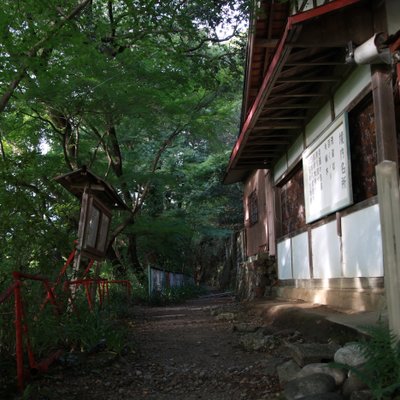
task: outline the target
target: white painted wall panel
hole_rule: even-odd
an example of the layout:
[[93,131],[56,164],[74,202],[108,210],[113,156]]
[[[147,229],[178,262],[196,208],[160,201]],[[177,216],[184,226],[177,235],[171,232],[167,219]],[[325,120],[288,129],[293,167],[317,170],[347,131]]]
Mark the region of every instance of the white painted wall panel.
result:
[[400,15],[400,7],[399,0],[386,0],[386,8],[387,18],[388,30],[388,34],[394,34],[398,31],[399,27]]
[[288,151],[288,164],[289,168],[300,158],[304,149],[304,142],[303,135],[300,135],[293,144]]
[[344,277],[376,277],[383,276],[383,263],[381,234],[379,210],[379,205],[377,204],[346,216],[342,218],[343,259]]
[[336,220],[316,228],[312,230],[312,244],[313,266],[313,272],[314,278],[320,279],[335,278],[342,276],[340,249],[340,239],[337,234],[337,229]]
[[293,279],[292,270],[291,243],[291,239],[287,239],[278,243],[277,248],[278,258],[277,256],[278,264],[278,278],[282,280],[289,279]]
[[310,279],[311,277],[310,273],[309,258],[309,253],[308,234],[309,233],[305,232],[292,238],[292,253],[293,275],[293,279]]
[[285,153],[278,161],[274,166],[273,172],[274,174],[274,183],[276,183],[282,175],[286,172],[288,167],[287,162],[287,158]]
[[332,121],[331,111],[329,102],[328,104],[327,102],[315,116],[306,126],[305,132],[306,136],[306,145],[309,146],[321,133]]
[[346,109],[350,102],[354,100],[357,96],[371,81],[371,73],[369,65],[362,65],[364,66],[359,66],[339,88],[335,93],[334,98],[335,114],[338,115],[342,113]]

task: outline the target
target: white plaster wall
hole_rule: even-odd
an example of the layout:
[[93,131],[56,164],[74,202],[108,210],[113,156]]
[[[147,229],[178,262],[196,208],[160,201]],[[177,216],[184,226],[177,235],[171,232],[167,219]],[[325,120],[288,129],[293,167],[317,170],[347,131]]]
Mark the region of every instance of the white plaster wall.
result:
[[337,278],[342,276],[340,245],[340,239],[337,233],[337,229],[336,220],[329,223],[318,227],[312,230],[312,241],[313,277],[317,279]]
[[386,0],[387,19],[388,27],[388,33],[391,34],[395,34],[400,28],[400,4],[399,0]]
[[285,240],[278,243],[277,247],[278,275],[278,279],[282,280],[289,279],[293,279],[292,270],[291,244],[291,238]]
[[354,100],[361,91],[368,86],[371,82],[371,71],[369,65],[363,65],[357,67],[349,77],[339,88],[336,92],[334,96],[334,104],[335,112],[336,116],[342,113],[346,109],[350,102]]
[[289,149],[288,152],[288,167],[292,166],[301,156],[303,151],[304,151],[304,144],[303,135],[300,135]]
[[308,232],[305,232],[292,238],[292,253],[293,275],[293,279],[310,279],[311,277],[310,273],[309,258]]
[[285,153],[277,162],[274,167],[273,171],[274,175],[274,182],[276,183],[282,175],[286,172],[288,167],[287,162],[287,158]]
[[383,263],[381,233],[379,210],[379,205],[377,204],[346,216],[342,218],[343,257],[343,268],[345,277],[378,277],[383,276]]
[[[306,11],[314,8],[313,0],[308,0],[305,6],[303,11]],[[324,5],[325,1],[326,0],[317,0],[316,5],[319,6]],[[298,7],[302,5],[303,1],[304,0],[295,0],[295,3],[296,1]],[[296,11],[295,5],[294,3],[292,6],[292,14],[296,14],[295,9]]]
[[305,130],[306,140],[306,145],[309,146],[321,133],[332,121],[331,111],[329,103],[326,103],[315,116],[306,126]]

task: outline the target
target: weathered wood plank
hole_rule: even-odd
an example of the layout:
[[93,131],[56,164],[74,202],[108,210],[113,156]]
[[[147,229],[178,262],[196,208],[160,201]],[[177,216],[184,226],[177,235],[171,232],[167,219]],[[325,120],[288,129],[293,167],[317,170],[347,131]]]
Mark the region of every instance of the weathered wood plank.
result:
[[389,322],[389,327],[400,339],[400,293],[399,289],[400,285],[400,196],[398,175],[396,162],[390,161],[384,161],[376,166],[376,170],[379,202],[382,237],[383,260],[384,266],[384,280]]

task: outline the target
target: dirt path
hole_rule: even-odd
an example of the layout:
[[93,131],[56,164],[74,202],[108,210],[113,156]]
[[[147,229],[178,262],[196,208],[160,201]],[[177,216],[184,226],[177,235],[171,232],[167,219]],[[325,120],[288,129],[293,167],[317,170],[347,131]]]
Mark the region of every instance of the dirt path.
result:
[[116,358],[102,352],[88,358],[84,364],[65,370],[54,371],[47,377],[40,379],[41,391],[40,400],[52,399],[141,400],[190,400],[194,399],[215,400],[278,399],[280,390],[274,368],[285,359],[279,351],[263,352],[247,352],[239,344],[242,334],[236,330],[241,326],[249,329],[247,322],[255,325],[262,322],[242,311],[242,306],[230,298],[211,297],[194,300],[179,306],[154,308],[135,306],[133,319],[130,323],[133,340],[135,344],[134,350]]

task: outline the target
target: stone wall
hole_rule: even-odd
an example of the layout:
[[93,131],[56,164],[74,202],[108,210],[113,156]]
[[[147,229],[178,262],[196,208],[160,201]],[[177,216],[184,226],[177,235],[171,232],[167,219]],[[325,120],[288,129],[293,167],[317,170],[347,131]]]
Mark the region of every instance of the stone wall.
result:
[[240,264],[238,269],[236,290],[238,297],[242,300],[249,300],[260,297],[271,295],[273,287],[277,284],[277,270],[275,257],[270,256],[266,253],[262,253]]

